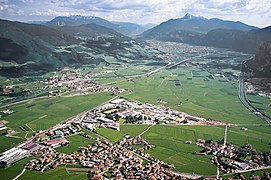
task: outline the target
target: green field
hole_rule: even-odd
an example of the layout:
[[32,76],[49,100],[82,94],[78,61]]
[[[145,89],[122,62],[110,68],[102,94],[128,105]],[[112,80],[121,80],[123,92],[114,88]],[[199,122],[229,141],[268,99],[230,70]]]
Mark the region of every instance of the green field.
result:
[[121,68],[115,69],[117,71],[95,76],[95,78],[104,78],[121,77],[128,76],[139,75],[144,74],[153,70],[159,67],[155,66],[144,66],[140,65],[136,66],[133,65],[125,68]]
[[251,104],[255,107],[260,111],[264,113],[268,116],[271,117],[271,99],[269,98],[257,95],[247,94],[247,97]]
[[[185,69],[180,67],[176,69],[164,71],[158,74],[147,77],[140,78],[127,82],[117,83],[116,86],[129,89],[134,92],[126,96],[126,98],[134,99],[144,103],[146,102],[155,104],[159,104],[156,99],[161,99],[166,102],[168,102],[165,106],[192,114],[226,122],[250,124],[251,123],[266,123],[260,119],[243,106],[238,97],[237,91],[238,83],[237,81],[231,81],[227,82],[228,78],[216,78],[212,80],[207,78],[208,72],[203,70],[197,70],[197,77],[192,77],[193,73],[196,69],[190,67]],[[181,84],[180,86],[175,86],[175,80],[179,80]],[[177,106],[178,102],[182,105]],[[192,78],[192,80],[188,80],[187,78]]]
[[[0,147],[0,152],[4,151],[23,141],[27,132],[27,137],[31,137],[32,133],[32,128],[34,131],[47,129],[64,120],[81,112],[92,108],[108,100],[113,97],[108,93],[100,93],[98,94],[94,94],[82,96],[68,97],[54,97],[32,101],[28,101],[27,103],[21,103],[8,107],[16,112],[12,114],[2,117],[1,121],[2,120],[8,121],[7,126],[13,128],[19,133],[13,135],[19,138],[13,138],[4,136],[0,136],[0,142],[3,143]],[[4,108],[0,110],[0,111],[6,109]]]
[[96,132],[103,137],[110,140],[110,141],[115,142],[119,141],[120,139],[124,137],[125,133],[124,135],[122,132],[115,130],[107,128],[98,128],[94,131]]
[[[88,179],[87,174],[68,174],[65,167],[63,166],[56,169],[48,171],[43,172],[43,173],[35,171],[26,170],[23,175],[18,179],[21,180],[28,180],[49,179],[47,180],[56,179],[60,179],[58,180],[65,179],[73,180],[78,179]],[[3,180],[9,180],[14,178],[21,173],[24,167],[31,159],[35,159],[37,157],[30,157],[21,160],[14,165],[4,169],[0,168],[0,179]]]
[[75,151],[79,150],[79,147],[82,146],[87,146],[87,145],[95,143],[96,142],[92,140],[84,137],[80,135],[74,135],[67,138],[67,139],[69,142],[70,143],[66,146],[61,147],[57,148],[57,151],[62,152],[60,153],[70,154]]
[[126,125],[124,124],[120,126],[120,130],[123,134],[127,134],[132,137],[136,137],[137,136],[148,128],[151,125],[141,125],[139,126],[127,124]]
[[[128,81],[124,78],[105,78],[101,79],[96,79],[97,82],[101,84],[104,84],[117,82]],[[111,85],[114,86],[114,85],[115,84]]]
[[[195,173],[203,175],[212,175],[216,174],[216,167],[210,163],[210,156],[200,156],[191,153],[198,152],[202,149],[195,145],[195,140],[199,138],[204,139],[220,140],[224,138],[224,127],[206,126],[169,126],[155,125],[148,130],[143,136],[148,142],[155,145],[156,147],[146,151],[153,156],[168,163],[174,164],[177,170],[181,172]],[[267,132],[270,131],[270,127],[256,127],[250,128],[249,126],[247,132],[240,130],[240,127],[229,127],[228,130],[228,142],[238,145],[243,145],[248,142],[259,151],[270,151],[270,142],[271,134]],[[141,132],[140,130],[145,128],[141,128],[141,125],[124,125],[120,127],[123,128],[122,132],[135,136]],[[193,143],[189,145],[184,143],[190,139]]]
[[86,129],[82,128],[81,130],[82,132],[87,134],[94,138],[98,138],[101,139],[102,137],[102,136],[92,131],[90,131]]
[[[148,142],[155,145],[156,147],[146,151],[153,156],[158,159],[175,165],[176,170],[183,172],[193,173],[203,175],[212,175],[216,173],[216,167],[210,163],[210,156],[200,156],[191,153],[198,152],[202,149],[195,145],[195,139],[200,138],[218,140],[223,136],[223,128],[219,127],[212,127],[212,133],[207,133],[210,132],[210,127],[188,126],[164,126],[156,125],[149,129],[143,136]],[[194,141],[191,145],[184,143],[188,140]]]
[[18,144],[22,142],[25,139],[17,138],[2,136],[1,134],[0,139],[1,144],[0,147],[0,152],[2,152],[13,147]]
[[[254,174],[256,176],[264,177],[263,176],[265,172],[271,173],[271,169],[265,169],[263,170],[258,170],[249,172],[241,173],[246,179],[251,179],[248,177],[252,174]],[[223,178],[224,179],[229,178],[233,178],[235,177],[234,173],[233,175],[226,175],[222,176]]]
[[[6,126],[13,128],[17,131],[22,131],[21,126],[25,126],[26,124],[35,131],[38,130],[43,130],[53,126],[61,121],[66,119],[79,113],[92,108],[108,100],[113,97],[108,93],[97,93],[99,94],[94,94],[82,96],[66,97],[50,97],[50,98],[34,100],[34,101],[31,100],[26,103],[21,103],[8,107],[16,112],[12,114],[2,118],[10,122]],[[7,108],[2,108],[0,111],[5,109]],[[26,127],[28,131],[30,129]]]
[[44,173],[39,172],[35,171],[26,170],[24,174],[18,179],[21,180],[37,180],[41,179],[44,180],[52,180],[50,179],[57,180],[61,180],[65,179],[70,180],[77,180],[79,179],[86,180],[88,179],[87,174],[68,174],[65,167],[59,167],[59,168],[44,172]]
[[231,143],[239,145],[243,145],[247,143],[252,144],[254,148],[255,148],[259,151],[270,151],[271,149],[271,135],[270,130],[271,132],[271,127],[259,127],[247,126],[249,127],[245,127],[249,130],[245,131],[240,130],[240,127],[232,127],[228,128],[228,143]]
[[26,158],[19,161],[14,165],[7,168],[0,168],[0,179],[3,180],[9,180],[14,178],[18,175],[20,174],[23,169],[26,163],[27,164],[31,159],[35,159],[35,157],[28,157],[30,158]]

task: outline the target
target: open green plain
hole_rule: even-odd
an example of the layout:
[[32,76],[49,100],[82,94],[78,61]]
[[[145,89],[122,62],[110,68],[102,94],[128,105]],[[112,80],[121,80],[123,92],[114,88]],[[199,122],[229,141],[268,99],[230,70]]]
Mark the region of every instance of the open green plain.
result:
[[114,129],[104,128],[98,128],[94,131],[98,134],[107,139],[108,139],[113,142],[117,142],[118,141],[126,135],[124,134],[120,131],[112,130]]
[[[250,175],[253,174],[253,175],[263,177],[264,173],[266,172],[271,173],[271,169],[264,169],[262,170],[251,171],[249,172],[239,173],[242,174],[246,179],[250,179]],[[228,178],[234,178],[236,177],[235,174],[230,174],[232,175],[225,175],[221,177],[225,179]]]
[[57,151],[63,153],[67,154],[71,154],[72,152],[80,150],[79,149],[79,147],[84,146],[85,146],[95,143],[95,141],[84,137],[80,135],[74,135],[69,137],[66,139],[70,142],[69,143],[68,145],[57,148]]
[[3,180],[9,180],[14,178],[18,175],[20,174],[24,167],[26,163],[28,163],[31,159],[35,159],[37,157],[28,157],[30,158],[25,158],[19,161],[14,165],[7,168],[0,168],[0,179]]
[[141,75],[149,72],[153,70],[159,68],[156,66],[149,66],[135,65],[131,65],[131,66],[123,68],[117,68],[112,72],[100,75],[95,76],[94,78],[104,78],[121,77],[128,76]]
[[0,152],[2,152],[15,146],[20,143],[24,140],[23,138],[19,138],[9,137],[1,135],[0,138],[1,145],[0,146]]
[[[22,131],[20,127],[26,125],[26,124],[35,131],[47,129],[60,122],[61,121],[73,116],[79,113],[97,106],[103,102],[108,100],[113,97],[108,93],[100,93],[96,94],[92,94],[83,96],[65,97],[52,97],[30,101],[23,103],[18,104],[8,107],[16,112],[2,118],[8,121],[7,126],[13,128],[17,131]],[[7,108],[4,108],[0,110],[4,110]]]
[[[3,151],[23,141],[26,133],[30,135],[32,134],[32,130],[36,131],[40,130],[44,130],[49,128],[62,121],[79,113],[90,109],[97,106],[102,103],[112,98],[111,93],[99,93],[97,94],[92,94],[83,96],[65,97],[53,97],[42,99],[35,100],[24,103],[17,104],[9,107],[8,108],[16,112],[12,113],[14,114],[3,116],[2,119],[8,121],[7,126],[14,129],[20,133],[18,134],[13,134],[19,138],[8,137],[4,136],[0,136],[0,141],[6,143],[0,147],[0,151]],[[0,111],[5,109],[7,108],[2,108]]]
[[43,173],[35,171],[26,170],[24,174],[18,179],[21,180],[40,180],[38,179],[47,180],[61,180],[65,179],[70,180],[76,180],[80,179],[81,180],[85,180],[89,179],[87,175],[88,174],[69,174],[64,166],[48,171],[43,172]]
[[[197,72],[199,77],[192,77],[192,72],[195,68],[189,67],[191,68],[180,68],[164,71],[158,74],[155,74],[148,77],[139,78],[132,81],[117,83],[116,86],[128,89],[134,92],[124,97],[134,99],[144,103],[161,104],[157,102],[157,99],[161,99],[168,103],[163,105],[191,114],[226,122],[245,124],[265,124],[265,121],[263,121],[244,107],[238,98],[238,81],[226,81],[226,78],[221,78],[209,79],[206,77],[209,73],[203,70]],[[175,80],[180,80],[181,86],[175,86]],[[192,80],[188,80],[188,78],[192,78]],[[181,102],[181,105],[176,105]]]
[[253,106],[257,108],[257,110],[258,110],[270,117],[271,117],[271,99],[266,97],[260,96],[259,95],[247,94],[247,97],[250,102]]
[[146,130],[150,125],[141,125],[137,126],[137,125],[126,124],[122,124],[120,127],[120,131],[124,134],[128,134],[131,137],[135,137],[137,136]]
[[[121,67],[99,68],[93,69],[81,68],[82,72],[102,72],[106,70],[113,70],[114,72],[96,76],[97,81],[102,83],[118,82],[112,85],[131,90],[120,95],[128,99],[132,99],[144,103],[150,103],[158,105],[164,105],[177,110],[191,114],[226,122],[242,124],[266,124],[260,119],[244,107],[238,98],[238,82],[233,78],[214,77],[214,79],[208,78],[210,71],[190,64],[189,66],[182,66],[177,68],[164,71],[158,73],[147,77],[139,77],[128,80],[123,76],[130,76],[147,73],[158,67],[154,66],[139,66]],[[224,137],[224,127],[220,126],[177,126],[155,125],[142,135],[148,142],[156,146],[146,152],[158,159],[174,165],[176,169],[181,172],[194,173],[208,176],[216,174],[216,166],[210,163],[210,156],[201,156],[192,153],[198,152],[202,149],[195,144],[195,140],[199,138],[203,139],[222,140]],[[1,118],[10,122],[6,125],[20,132],[14,135],[20,138],[0,136],[0,142],[6,143],[0,147],[0,151],[7,149],[21,142],[25,136],[29,137],[33,130],[47,129],[61,121],[100,104],[108,100],[113,97],[108,93],[102,93],[83,96],[69,97],[58,97],[35,100],[11,106],[10,108],[16,112],[14,114],[5,116]],[[243,126],[228,128],[228,142],[237,145],[242,145],[249,143],[259,151],[271,151],[271,140],[270,127],[259,126],[257,127],[244,125],[249,131],[243,131],[239,129]],[[130,125],[122,124],[120,131],[98,128],[95,133],[82,129],[82,131],[94,137],[103,137],[113,142],[117,142],[127,134],[133,137],[137,136],[147,129],[150,125]],[[88,179],[87,174],[69,174],[64,166],[42,173],[28,170],[18,179]],[[94,142],[91,140],[78,135],[67,137],[71,144],[58,148],[58,151],[68,154],[77,150],[81,146],[85,146]],[[12,179],[21,172],[24,166],[30,159],[25,159],[6,169],[0,169],[0,179]],[[248,96],[254,106],[271,116],[270,110],[267,107],[271,101],[265,98],[256,96],[252,97]],[[204,65],[209,59],[200,57],[196,62]],[[193,57],[193,53],[187,53],[184,48],[184,57]],[[40,88],[35,84],[28,84],[32,88]],[[175,81],[180,81],[180,86],[176,86]],[[185,144],[187,140],[192,141],[192,144]],[[53,73],[44,76],[45,78],[55,74]],[[159,99],[167,103],[156,102]],[[232,60],[236,65],[239,61]],[[198,50],[196,50],[195,56],[198,54]],[[255,173],[262,173],[262,171],[258,171]],[[192,49],[189,45],[188,50]],[[225,51],[226,55],[230,52]]]
[[[176,169],[181,172],[194,173],[204,175],[212,175],[216,174],[216,167],[210,163],[210,156],[202,156],[193,154],[193,152],[198,152],[202,149],[195,144],[196,139],[217,140],[222,140],[224,137],[224,127],[214,126],[175,126],[159,125],[155,125],[142,135],[148,142],[156,146],[146,152],[149,153],[153,156],[158,159],[175,165]],[[259,151],[270,151],[270,144],[271,135],[269,132],[270,128],[261,126],[262,127],[247,127],[249,131],[243,132],[245,131],[240,130],[240,127],[228,127],[228,143],[232,143],[239,146],[244,144],[249,143],[255,148]],[[122,125],[120,131],[131,136],[136,136],[140,134],[146,126],[138,125]],[[192,144],[186,144],[185,141],[192,141]]]

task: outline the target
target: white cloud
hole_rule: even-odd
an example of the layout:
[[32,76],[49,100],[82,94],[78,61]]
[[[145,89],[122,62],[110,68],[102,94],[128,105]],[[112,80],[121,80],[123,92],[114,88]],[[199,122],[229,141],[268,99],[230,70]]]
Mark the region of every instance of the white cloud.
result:
[[[74,15],[78,14],[83,15],[94,15],[111,20],[122,21],[130,21],[140,23],[158,23],[173,18],[178,18],[189,12],[196,15],[204,16],[208,18],[215,17],[226,19],[243,21],[252,24],[262,26],[266,26],[271,24],[271,11],[270,13],[271,5],[271,0],[190,0],[135,0],[131,1],[127,0],[45,0],[41,1],[27,0],[0,0],[0,18],[3,17],[11,19],[25,19],[29,20],[48,19],[61,15],[65,16],[68,15]],[[16,17],[16,14],[21,10],[22,15]]]

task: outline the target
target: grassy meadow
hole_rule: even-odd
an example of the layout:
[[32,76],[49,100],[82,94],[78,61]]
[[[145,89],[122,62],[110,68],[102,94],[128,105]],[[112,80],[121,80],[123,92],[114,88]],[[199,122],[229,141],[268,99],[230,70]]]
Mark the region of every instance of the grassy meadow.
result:
[[112,142],[116,142],[118,141],[126,135],[124,134],[120,131],[112,130],[114,129],[104,128],[98,128],[94,131],[98,134],[105,138],[110,140]]
[[35,159],[37,157],[27,157],[29,158],[25,158],[19,161],[14,165],[7,168],[0,168],[0,179],[3,180],[9,180],[14,178],[18,175],[20,174],[24,167],[26,163],[28,163],[31,159]]
[[72,152],[80,150],[79,149],[79,147],[83,146],[87,146],[87,145],[95,143],[95,141],[84,137],[80,135],[74,135],[69,137],[66,139],[70,142],[69,143],[68,145],[57,148],[57,151],[63,153],[67,154],[71,154]]
[[[8,121],[7,126],[12,128],[18,131],[22,131],[21,126],[25,126],[26,130],[30,130],[31,127],[34,131],[47,129],[63,120],[64,120],[79,113],[92,108],[108,100],[113,97],[108,93],[99,93],[97,94],[92,94],[83,96],[65,97],[49,97],[45,99],[41,99],[33,101],[29,101],[25,103],[22,103],[11,106],[9,108],[16,112],[15,113],[3,117],[4,120]],[[2,111],[7,108],[3,108]]]
[[[164,71],[158,74],[133,80],[133,81],[117,83],[116,86],[132,90],[132,93],[124,97],[137,100],[144,103],[147,102],[155,104],[159,104],[156,99],[161,99],[167,103],[162,105],[191,114],[213,119],[226,122],[245,124],[264,124],[265,122],[260,119],[243,106],[238,97],[238,81],[228,81],[228,79],[219,77],[214,79],[208,79],[209,72],[202,70],[197,72],[197,76],[193,77],[193,68],[178,68],[172,70]],[[176,80],[180,82],[180,86],[175,85]],[[192,77],[192,80],[188,79]]]
[[53,180],[51,179],[58,180],[64,180],[62,179],[69,180],[76,180],[80,179],[81,180],[85,180],[89,179],[87,174],[69,174],[64,166],[48,171],[43,172],[43,173],[35,171],[26,170],[25,173],[17,180],[36,180],[40,179],[45,180]]
[[271,117],[271,99],[267,98],[268,97],[258,96],[260,95],[247,94],[247,97],[251,104],[255,107],[260,111],[264,113],[268,116]]
[[[0,142],[4,143],[0,147],[0,152],[6,150],[23,141],[25,136],[31,138],[32,130],[35,131],[47,129],[62,121],[79,113],[92,108],[112,98],[112,96],[108,93],[97,93],[99,94],[94,94],[82,96],[66,97],[53,97],[31,101],[31,100],[25,103],[22,103],[11,106],[9,108],[16,112],[12,113],[14,114],[2,116],[2,120],[9,122],[5,125],[14,129],[19,133],[14,134],[17,138],[3,136],[2,134],[0,137]],[[0,109],[0,110],[1,111],[7,108]]]
[[[155,125],[142,135],[148,142],[155,145],[156,147],[151,149],[146,152],[149,153],[153,156],[165,162],[174,164],[177,170],[183,172],[194,173],[204,175],[212,175],[216,174],[216,167],[210,163],[210,156],[201,156],[193,154],[193,152],[198,152],[202,149],[195,145],[195,140],[199,138],[204,139],[220,140],[224,138],[224,127],[206,126],[175,126]],[[228,127],[228,143],[232,143],[236,145],[243,145],[249,143],[259,151],[270,151],[270,144],[271,134],[269,133],[270,127],[247,127],[249,131],[243,132],[245,131],[240,130],[240,127]],[[120,131],[131,136],[135,136],[139,134],[145,130],[148,126],[136,125],[122,125]],[[185,141],[192,141],[192,144],[186,144]]]

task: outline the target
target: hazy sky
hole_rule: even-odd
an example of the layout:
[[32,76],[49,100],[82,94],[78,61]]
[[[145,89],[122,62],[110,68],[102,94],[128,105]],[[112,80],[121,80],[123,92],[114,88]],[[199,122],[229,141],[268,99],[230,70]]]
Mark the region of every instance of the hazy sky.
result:
[[25,21],[50,20],[56,16],[82,15],[89,16],[98,16],[113,21],[127,21],[141,24],[150,23],[154,23],[158,24],[172,18],[180,18],[189,12],[190,14],[203,16],[207,18],[217,17],[222,19],[240,21],[260,27],[271,26],[271,0],[130,0],[132,1],[126,0],[0,0],[0,18],[5,19],[21,21]]

